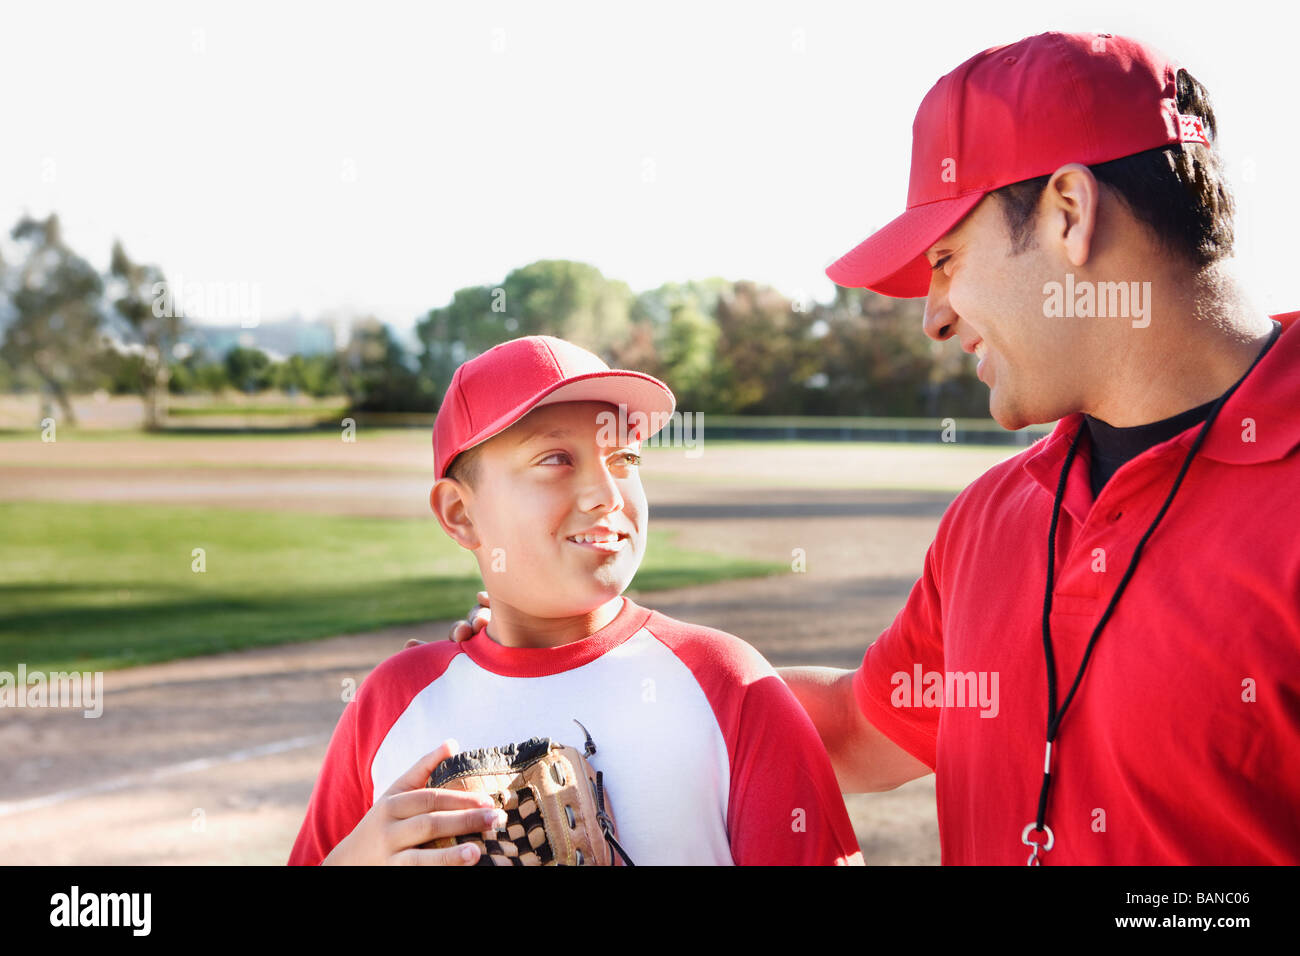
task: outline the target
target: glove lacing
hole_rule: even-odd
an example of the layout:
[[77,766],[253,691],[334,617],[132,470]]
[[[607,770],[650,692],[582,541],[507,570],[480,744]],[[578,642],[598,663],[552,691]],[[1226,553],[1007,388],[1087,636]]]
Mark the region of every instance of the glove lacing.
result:
[[[627,867],[635,865],[614,836],[613,822],[606,810],[604,798],[603,775],[602,771],[596,771],[596,780],[597,819],[606,840],[613,850],[617,852]],[[585,736],[584,756],[589,760],[596,752],[596,747],[590,733],[577,719],[573,720],[582,730]]]

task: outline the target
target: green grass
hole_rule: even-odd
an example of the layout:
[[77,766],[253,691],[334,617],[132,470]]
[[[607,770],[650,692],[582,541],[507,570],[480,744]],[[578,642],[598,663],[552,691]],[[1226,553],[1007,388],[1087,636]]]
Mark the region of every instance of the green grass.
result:
[[[474,559],[444,536],[434,522],[176,507],[21,502],[0,504],[0,670],[14,671],[21,660],[31,670],[103,670],[257,646],[301,641],[404,623],[452,619],[462,616],[481,585]],[[645,560],[632,586],[640,592],[776,572],[784,566],[677,549],[665,533],[652,531]],[[205,572],[192,571],[194,548],[204,548]]]

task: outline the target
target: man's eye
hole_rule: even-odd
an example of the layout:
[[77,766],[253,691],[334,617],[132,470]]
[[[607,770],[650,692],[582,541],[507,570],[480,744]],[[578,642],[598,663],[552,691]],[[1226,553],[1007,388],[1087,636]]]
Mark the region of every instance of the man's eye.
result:
[[549,464],[547,463],[565,464],[572,463],[568,454],[563,452],[557,452],[548,455],[537,463],[540,465]]
[[943,268],[944,264],[952,257],[950,256],[945,256],[941,259],[937,260],[932,268],[932,271],[938,271]]
[[636,467],[640,466],[642,462],[642,457],[636,453],[628,452],[620,456],[626,464]]

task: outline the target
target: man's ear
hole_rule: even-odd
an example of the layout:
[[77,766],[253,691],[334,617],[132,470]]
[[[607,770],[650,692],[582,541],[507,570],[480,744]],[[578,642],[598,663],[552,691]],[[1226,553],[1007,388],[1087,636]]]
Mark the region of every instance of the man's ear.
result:
[[1076,267],[1084,266],[1091,254],[1101,193],[1100,186],[1091,170],[1082,164],[1070,163],[1053,172],[1042,197],[1046,207],[1040,219],[1050,227],[1052,240],[1060,244],[1068,260]]
[[481,543],[476,529],[467,509],[468,488],[462,483],[452,478],[444,478],[438,480],[431,489],[430,498],[431,508],[445,532],[462,547],[472,551],[477,549]]

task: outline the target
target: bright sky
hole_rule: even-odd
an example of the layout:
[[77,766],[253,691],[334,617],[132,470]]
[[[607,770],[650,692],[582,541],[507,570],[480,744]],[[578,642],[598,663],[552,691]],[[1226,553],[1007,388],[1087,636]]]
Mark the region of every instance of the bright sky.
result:
[[1095,30],[1138,36],[1171,53],[1210,88],[1239,205],[1239,260],[1259,308],[1300,309],[1289,239],[1300,209],[1291,171],[1300,153],[1300,125],[1294,121],[1294,33],[1275,3],[1216,2],[1138,5],[1129,0],[1089,2],[1073,13],[1040,3],[799,3],[475,3],[41,3],[10,7],[0,37],[0,74],[5,81],[5,149],[0,152],[0,226],[6,234],[22,213],[59,212],[71,246],[104,269],[114,235],[135,259],[159,263],[173,281],[256,284],[264,321],[291,313],[371,312],[403,328],[464,285],[496,283],[512,268],[546,257],[587,261],[640,291],[666,282],[717,275],[768,282],[790,295],[830,298],[824,265],[904,209],[914,110],[934,80],[979,50],[1048,29]]

